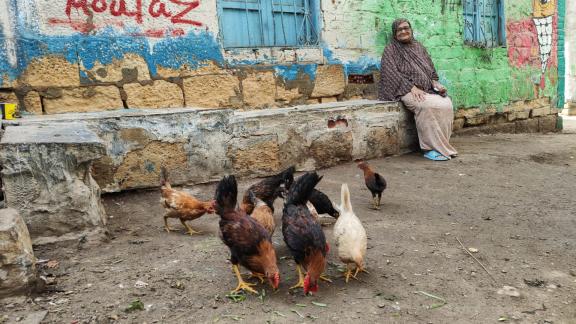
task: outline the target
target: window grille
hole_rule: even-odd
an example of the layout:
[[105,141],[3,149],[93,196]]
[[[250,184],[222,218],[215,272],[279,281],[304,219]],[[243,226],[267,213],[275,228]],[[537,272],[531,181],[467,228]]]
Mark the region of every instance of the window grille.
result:
[[319,7],[319,0],[218,0],[218,7],[221,37],[225,48],[246,47],[301,47],[318,45],[319,41],[318,23]]
[[464,0],[463,6],[464,22],[464,36],[465,44],[477,47],[486,48],[502,46],[506,44],[503,0]]

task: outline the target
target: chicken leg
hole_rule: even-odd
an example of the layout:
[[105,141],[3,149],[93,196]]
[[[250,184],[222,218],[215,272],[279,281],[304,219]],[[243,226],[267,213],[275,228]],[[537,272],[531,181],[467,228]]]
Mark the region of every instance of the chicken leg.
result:
[[373,193],[373,196],[372,209],[377,210],[379,210],[380,209],[379,204],[378,198],[375,193],[374,195]]
[[201,234],[203,232],[197,231],[195,230],[188,225],[187,225],[183,219],[180,219],[180,220],[184,227],[188,230],[188,234],[191,235],[197,234]]
[[164,222],[165,226],[164,226],[166,231],[169,232],[172,230],[174,230],[168,226],[168,217],[169,219],[168,215],[165,215],[164,218]]
[[243,290],[254,293],[254,294],[258,294],[258,292],[252,288],[251,287],[251,286],[255,286],[255,284],[248,283],[243,280],[241,274],[239,270],[238,265],[234,264],[233,265],[233,270],[237,277],[238,281],[238,286],[231,292],[233,293],[240,292],[238,291]]
[[345,282],[348,283],[350,278],[351,277],[355,277],[352,274],[352,270],[350,266],[350,264],[346,264],[346,269],[347,269],[344,275],[345,279]]
[[265,281],[265,277],[264,275],[260,273],[252,272],[250,275],[249,279],[254,278],[258,278],[260,281],[260,283],[264,283]]
[[369,274],[369,272],[365,269],[361,267],[356,266],[355,274],[352,276],[356,279],[357,279],[356,277],[359,272],[363,272]]
[[377,206],[379,210],[380,209],[381,203],[381,201],[382,193],[378,193],[378,202]]
[[297,284],[291,287],[290,288],[290,289],[303,288],[304,286],[304,276],[302,272],[301,267],[298,263],[297,265],[297,270],[299,278],[299,280]]

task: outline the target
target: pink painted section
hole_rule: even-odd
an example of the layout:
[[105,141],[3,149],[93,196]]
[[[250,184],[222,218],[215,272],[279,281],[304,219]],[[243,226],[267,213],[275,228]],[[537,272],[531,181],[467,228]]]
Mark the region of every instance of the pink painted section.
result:
[[[527,65],[537,67],[541,66],[538,37],[536,27],[531,17],[525,20],[508,22],[507,27],[507,37],[508,55],[510,64],[516,67],[521,67]],[[552,44],[550,57],[548,60],[548,67],[557,67],[557,31],[557,15],[554,16],[553,23],[553,27]]]

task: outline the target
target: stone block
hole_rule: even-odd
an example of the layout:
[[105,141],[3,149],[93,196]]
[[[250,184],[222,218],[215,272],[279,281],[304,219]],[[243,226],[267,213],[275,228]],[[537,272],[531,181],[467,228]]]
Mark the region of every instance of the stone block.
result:
[[468,117],[465,118],[465,126],[467,127],[472,126],[476,126],[485,124],[489,121],[490,117],[490,116],[482,114],[479,115]]
[[235,173],[242,175],[249,175],[254,174],[258,175],[269,174],[280,170],[281,164],[279,157],[280,148],[276,136],[258,136],[257,138],[239,139],[234,142],[229,148],[227,155],[231,162]]
[[400,150],[400,142],[398,136],[398,132],[397,128],[377,127],[371,127],[367,132],[364,140],[366,141],[366,152],[365,159],[371,159],[396,154],[398,154]]
[[551,108],[549,107],[544,107],[540,108],[536,108],[532,109],[530,113],[530,117],[532,118],[549,115],[551,111]]
[[526,110],[528,111],[522,111],[510,112],[508,115],[508,120],[510,121],[517,120],[521,120],[528,119],[530,116],[530,110]]
[[154,187],[159,185],[160,173],[161,166],[164,166],[169,172],[172,183],[182,183],[188,172],[188,165],[187,154],[182,143],[174,143],[158,141],[152,141],[142,148],[130,151],[126,155],[114,174],[114,181],[119,184],[120,190],[139,188]]
[[322,97],[324,98],[320,98],[321,103],[327,103],[338,102],[337,97]]
[[300,93],[298,88],[287,89],[282,85],[278,85],[276,88],[276,100],[288,103],[301,98],[303,96]]
[[321,65],[317,67],[316,73],[316,77],[314,83],[314,87],[312,92],[311,97],[323,97],[336,96],[341,94],[344,92],[346,84],[344,69],[342,65]]
[[472,118],[482,114],[479,108],[469,108],[467,109],[458,109],[455,113],[455,118]]
[[19,79],[19,85],[23,86],[40,87],[73,87],[80,86],[79,68],[77,64],[70,63],[65,58],[57,56],[46,56],[34,60],[28,64],[28,66]]
[[311,143],[309,151],[309,156],[315,160],[315,168],[325,168],[334,166],[345,161],[352,161],[353,139],[352,132],[348,130],[342,130],[334,129],[334,131],[319,133],[317,137],[311,139]]
[[182,65],[176,69],[164,67],[160,65],[156,65],[157,76],[163,78],[173,78],[194,76],[207,75],[227,74],[227,72],[213,62],[211,61],[198,62],[196,66],[193,67],[187,64]]
[[88,81],[97,82],[110,82],[114,83],[119,82],[124,82],[122,83],[150,80],[150,73],[146,61],[140,56],[136,54],[127,54],[121,59],[114,58],[110,64],[103,65],[97,60],[91,69],[87,69],[81,64],[81,70],[86,74]]
[[463,128],[465,123],[465,119],[463,118],[455,118],[453,122],[453,131],[457,131]]
[[212,108],[233,107],[233,100],[240,92],[239,79],[229,73],[224,75],[212,75],[196,76],[184,79],[183,83],[184,87],[185,105],[191,107],[201,107]]
[[270,72],[256,73],[249,74],[242,82],[242,89],[244,104],[249,107],[258,108],[265,108],[275,106],[276,91],[276,87],[274,73],[269,71]]
[[556,132],[559,130],[555,127],[557,126],[557,122],[558,116],[554,115],[547,115],[549,116],[545,116],[538,118],[539,127],[539,131],[545,133],[552,132]]
[[29,113],[31,113],[37,115],[41,115],[43,114],[42,105],[42,100],[38,92],[34,91],[29,91],[24,97],[24,109]]
[[0,143],[0,162],[3,166],[2,173],[6,205],[19,211],[27,224],[31,237],[36,240],[72,235],[84,235],[88,232],[99,231],[106,221],[105,212],[100,201],[100,189],[90,174],[92,161],[106,154],[103,142],[83,124],[65,123],[48,125],[8,126]]
[[38,278],[35,264],[37,263],[33,253],[32,244],[28,230],[23,219],[15,209],[9,208],[4,209],[0,209],[0,298],[22,294],[27,294],[34,290],[36,286]]
[[52,114],[74,112],[90,112],[112,110],[123,109],[123,103],[121,98],[119,89],[114,86],[97,86],[93,87],[85,87],[69,89],[60,89],[50,92],[50,95],[43,97],[44,109],[47,114]]
[[17,97],[15,93],[11,91],[0,91],[0,102],[4,103],[8,103],[19,104],[18,98]]
[[161,80],[155,80],[152,84],[146,85],[141,85],[138,83],[125,84],[123,87],[126,93],[127,97],[126,101],[129,108],[133,109],[135,108],[144,109],[169,108],[184,107],[184,99],[182,90],[179,85]]
[[527,119],[525,120],[519,120],[515,121],[516,129],[515,133],[537,133],[539,130],[539,121],[536,119]]

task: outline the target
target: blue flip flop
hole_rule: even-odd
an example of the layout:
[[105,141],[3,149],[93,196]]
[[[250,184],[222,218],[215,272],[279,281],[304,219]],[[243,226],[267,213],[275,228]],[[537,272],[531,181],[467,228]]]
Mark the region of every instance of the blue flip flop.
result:
[[424,157],[434,161],[446,161],[449,159],[438,152],[434,150],[429,150],[431,151],[427,151],[424,155]]

